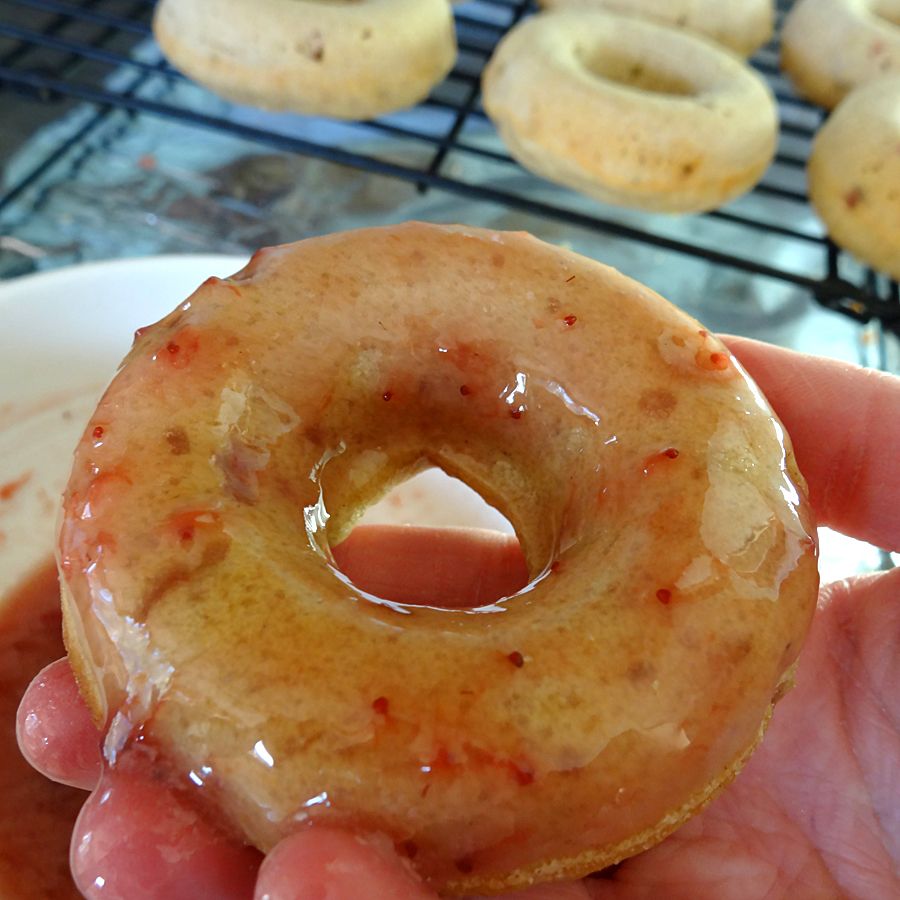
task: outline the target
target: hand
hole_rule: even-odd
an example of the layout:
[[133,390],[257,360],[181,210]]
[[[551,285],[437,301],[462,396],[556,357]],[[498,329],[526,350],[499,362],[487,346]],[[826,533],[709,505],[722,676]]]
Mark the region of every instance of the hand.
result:
[[[531,900],[579,900],[660,896],[668,898],[883,897],[900,896],[900,817],[896,801],[900,779],[900,572],[894,571],[826,585],[801,661],[796,687],[779,703],[765,740],[735,782],[706,809],[660,845],[598,876],[576,883],[542,886],[511,896]],[[208,827],[179,798],[143,774],[110,772],[86,804],[73,836],[73,868],[78,885],[88,897],[134,900],[250,897],[290,900],[309,897],[416,900],[434,897],[378,837],[362,839],[327,828],[314,828],[284,840],[268,857],[257,874],[259,854],[229,843]],[[900,548],[900,473],[896,450],[900,443],[900,380],[736,338],[728,344],[761,386],[790,433],[820,523],[891,549]],[[79,699],[67,664],[61,660],[40,674],[24,697],[19,720],[22,748],[33,764],[51,777],[91,788],[99,778],[99,740]],[[523,575],[513,542],[487,542],[473,534],[449,551],[480,553],[479,572],[515,589]],[[343,568],[361,565],[358,581],[376,570],[380,541],[393,538],[376,530],[344,549]],[[453,582],[458,566],[448,566],[447,601],[472,589]],[[403,572],[408,586],[422,573]],[[410,543],[412,558],[426,557]]]

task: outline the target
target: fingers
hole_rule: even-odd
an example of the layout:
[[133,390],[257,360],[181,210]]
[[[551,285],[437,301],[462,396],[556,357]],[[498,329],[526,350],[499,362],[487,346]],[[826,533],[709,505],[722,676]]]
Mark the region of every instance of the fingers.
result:
[[255,896],[256,900],[377,900],[437,900],[437,896],[425,886],[408,865],[402,862],[386,839],[377,836],[363,837],[325,827],[314,827],[285,838],[268,856],[260,869]]
[[811,502],[821,524],[890,550],[900,549],[900,518],[895,514],[900,502],[900,467],[896,448],[900,445],[900,378],[841,362],[817,358],[746,339],[728,337],[728,346],[757,382],[790,434],[799,466],[809,484]]
[[67,658],[51,663],[35,677],[24,694],[17,713],[17,735],[21,752],[32,766],[54,781],[89,790],[97,784],[101,768],[101,738],[79,693]]
[[78,888],[88,900],[195,900],[202,898],[221,900],[247,900],[251,895],[261,857],[257,851],[230,841],[204,821],[191,804],[153,778],[153,772],[136,772],[127,765],[104,773],[99,786],[83,807],[74,831],[70,857],[73,877]]
[[453,608],[483,605],[514,593],[527,584],[529,575],[521,547],[514,537],[488,531],[381,525],[359,526],[333,551],[338,566],[359,587],[371,593],[397,602]]

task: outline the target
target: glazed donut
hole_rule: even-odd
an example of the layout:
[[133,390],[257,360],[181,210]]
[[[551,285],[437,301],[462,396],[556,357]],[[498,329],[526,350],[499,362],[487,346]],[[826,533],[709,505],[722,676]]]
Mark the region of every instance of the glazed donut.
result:
[[[755,386],[717,340],[653,292],[602,265],[524,235],[409,223],[334,235],[263,251],[230,280],[211,279],[169,316],[141,334],[97,409],[76,452],[59,540],[66,642],[82,691],[106,733],[107,757],[118,760],[135,728],[177,771],[205,784],[198,796],[264,851],[308,821],[386,833],[436,889],[451,893],[494,891],[589,872],[660,841],[729,781],[757,743],[772,703],[786,685],[816,602],[815,533],[788,439]],[[461,478],[507,515],[521,539],[532,580],[520,593],[473,610],[407,606],[365,594],[334,567],[329,547],[347,534],[363,506],[428,463]]]
[[826,225],[832,239],[863,261],[895,278],[900,280],[900,75],[876,81],[855,90],[842,101],[816,136],[808,167],[810,200]]
[[798,0],[785,21],[782,36],[781,66],[801,95],[826,108],[833,108],[845,95],[858,86],[885,75],[900,72],[900,0]]
[[723,2],[719,0],[611,0],[538,0],[541,6],[548,9],[578,9],[605,10],[642,17],[702,35],[744,56],[749,56],[773,36],[773,0],[748,0],[744,2]]
[[484,73],[484,106],[513,155],[525,167],[550,180],[574,188],[606,202],[652,210],[679,212],[704,210],[719,206],[749,189],[760,178],[773,157],[777,136],[777,112],[771,93],[763,80],[728,52],[701,38],[631,17],[579,10],[542,13],[527,20],[504,37]]
[[288,110],[343,119],[365,119],[414,105],[451,70],[456,58],[455,30],[448,0],[356,0],[352,3],[315,0],[223,0],[161,0],[154,13],[153,32],[167,58],[186,75],[231,100],[275,110]]

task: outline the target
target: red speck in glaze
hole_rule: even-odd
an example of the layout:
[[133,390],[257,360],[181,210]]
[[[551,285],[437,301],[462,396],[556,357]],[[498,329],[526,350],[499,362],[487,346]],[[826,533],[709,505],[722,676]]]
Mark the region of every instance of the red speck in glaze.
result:
[[473,861],[470,858],[466,857],[456,861],[455,864],[456,868],[463,874],[467,874],[471,873],[474,867]]
[[173,531],[182,543],[187,543],[193,540],[198,529],[208,528],[217,525],[219,521],[219,515],[216,511],[208,509],[191,509],[175,513],[166,520],[165,527]]
[[154,353],[152,357],[153,361],[165,362],[178,370],[188,366],[199,349],[200,341],[195,329],[188,326],[181,329],[165,344],[161,350]]
[[510,415],[513,419],[517,420],[521,419],[523,412],[524,411],[520,408],[510,410]]
[[674,448],[668,448],[646,458],[643,465],[643,471],[644,475],[650,475],[657,466],[662,463],[669,460],[674,460],[678,458],[680,454],[678,450]]
[[560,571],[562,567],[560,560],[555,560],[550,566],[550,570],[552,573],[556,573]]
[[577,316],[570,314],[563,317],[563,321],[567,327],[571,327],[575,324],[577,320]]
[[534,781],[534,777],[533,773],[521,769],[517,766],[511,763],[510,766],[517,783],[521,786],[526,786],[532,784]]
[[704,338],[708,337],[708,333],[709,332],[704,329],[700,329],[699,331],[698,329],[698,335]]
[[382,395],[382,399],[386,402],[391,400],[393,396],[393,392],[390,390],[386,390]]
[[671,600],[672,594],[671,590],[665,588],[661,588],[656,591],[656,596],[660,603],[664,605],[668,605]]
[[727,353],[716,351],[709,353],[701,349],[695,354],[695,363],[698,368],[707,371],[726,371],[731,365],[729,357]]
[[32,472],[29,471],[24,473],[18,478],[10,481],[0,486],[0,501],[8,501],[12,499],[31,478]]
[[98,425],[94,428],[92,432],[92,436],[95,441],[99,441],[103,438],[104,434],[104,428]]
[[524,664],[524,658],[521,652],[517,651],[513,651],[507,655],[507,658],[512,665],[517,668],[522,668]]
[[387,698],[383,696],[378,696],[372,703],[372,707],[375,712],[380,715],[387,715],[389,708],[389,702]]
[[860,187],[856,186],[846,193],[844,197],[845,205],[850,209],[854,209],[863,199],[864,194]]
[[472,393],[471,389],[468,385],[464,384],[459,387],[459,393],[463,396],[468,396]]

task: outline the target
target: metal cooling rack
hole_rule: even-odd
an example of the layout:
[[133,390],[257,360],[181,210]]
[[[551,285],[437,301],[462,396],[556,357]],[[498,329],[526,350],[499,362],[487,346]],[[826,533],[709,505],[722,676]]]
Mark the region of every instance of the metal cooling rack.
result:
[[[159,117],[241,138],[265,148],[319,159],[411,183],[423,191],[439,191],[562,223],[646,247],[648,251],[696,259],[727,270],[737,270],[805,290],[821,304],[863,322],[879,320],[887,330],[900,334],[900,295],[897,284],[860,265],[829,242],[807,201],[804,171],[811,140],[822,119],[821,111],[796,97],[779,74],[777,41],[762,49],[750,62],[769,80],[781,108],[781,137],[775,163],[753,192],[722,209],[691,217],[669,217],[608,207],[524,173],[504,149],[480,105],[480,74],[497,43],[510,27],[532,8],[532,0],[476,0],[455,8],[460,57],[453,71],[417,109],[347,126],[290,115],[241,116],[240,109],[196,102],[204,92],[185,90],[185,78],[167,64],[151,39],[150,21],[155,0],[0,0],[0,105],[4,92],[20,101],[64,108],[68,100],[86,103],[93,111],[74,130],[0,189],[0,214],[55,166],[87,152],[88,139],[115,110],[123,110],[131,120],[141,116]],[[398,140],[416,152],[397,155]],[[788,4],[779,4],[779,21]]]

